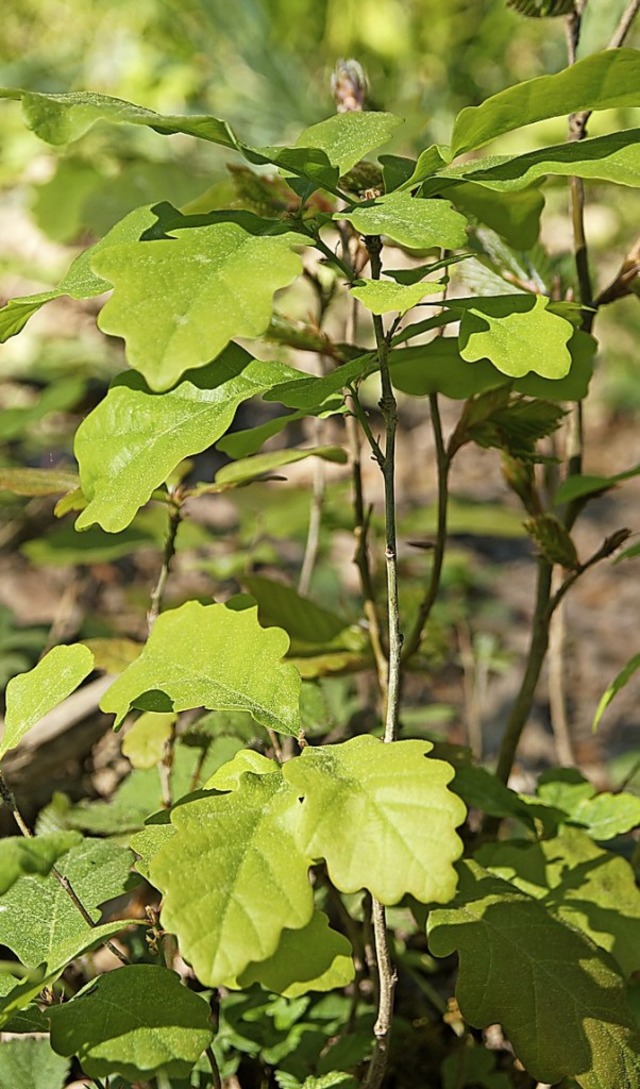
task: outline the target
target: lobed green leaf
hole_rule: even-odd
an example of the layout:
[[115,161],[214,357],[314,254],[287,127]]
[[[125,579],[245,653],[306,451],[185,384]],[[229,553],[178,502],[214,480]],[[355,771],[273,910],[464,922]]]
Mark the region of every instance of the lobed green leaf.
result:
[[55,646],[33,669],[11,679],[6,690],[6,708],[4,732],[0,744],[0,761],[9,749],[15,748],[28,731],[43,717],[74,691],[93,669],[94,661],[92,653],[81,644]]

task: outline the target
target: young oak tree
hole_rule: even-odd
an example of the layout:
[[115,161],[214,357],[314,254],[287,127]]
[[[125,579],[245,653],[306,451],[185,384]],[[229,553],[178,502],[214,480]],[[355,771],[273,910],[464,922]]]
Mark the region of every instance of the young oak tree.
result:
[[[507,786],[548,646],[552,617],[577,579],[624,544],[629,531],[615,532],[582,558],[570,533],[586,502],[630,473],[595,478],[583,475],[581,408],[592,374],[597,310],[634,290],[637,267],[631,255],[612,284],[593,287],[585,244],[583,178],[638,187],[640,172],[638,130],[587,137],[591,112],[640,105],[640,53],[622,46],[639,4],[631,2],[608,49],[575,62],[584,3],[509,0],[524,16],[566,16],[570,63],[564,71],[515,85],[458,114],[448,147],[432,145],[414,159],[383,151],[401,133],[401,117],[365,109],[362,75],[354,61],[340,67],[334,83],[339,112],[301,133],[293,146],[252,147],[217,117],[164,115],[106,95],[3,90],[2,97],[20,101],[27,127],[54,146],[78,140],[97,122],[143,126],[162,136],[181,133],[225,147],[235,159],[233,206],[181,211],[166,201],[135,209],[78,257],[52,291],[11,300],[0,312],[1,338],[16,336],[39,308],[54,298],[90,299],[111,291],[97,318],[101,331],[124,340],[127,366],[76,430],[76,473],[21,467],[0,470],[0,484],[20,495],[61,495],[55,513],[75,516],[75,530],[121,534],[150,501],[166,510],[167,532],[160,576],[151,594],[146,643],[98,641],[57,646],[8,685],[0,760],[96,669],[118,674],[100,702],[118,729],[132,711],[140,713],[121,746],[135,769],[110,802],[50,807],[33,835],[3,777],[0,787],[22,835],[0,841],[0,941],[12,954],[0,973],[0,1026],[26,1040],[2,1042],[7,1062],[63,1085],[71,1058],[96,1085],[201,1086],[277,1083],[282,1089],[407,1083],[398,1053],[389,1065],[396,983],[416,985],[430,1002],[431,1018],[395,1018],[395,1036],[417,1057],[435,1043],[434,1076],[442,1086],[640,1086],[636,974],[640,968],[640,894],[619,843],[640,820],[640,802],[632,793],[600,794],[576,772],[549,771],[531,797]],[[432,742],[400,736],[403,678],[421,657],[446,555],[450,465],[469,443],[497,450],[537,551],[537,590],[529,651],[493,774],[453,747],[434,755]],[[365,624],[358,627],[287,586],[249,575],[246,596],[163,609],[163,595],[187,501],[234,491],[309,456],[351,465],[356,558]],[[399,605],[396,479],[398,392],[422,400],[435,437],[438,521],[427,583],[414,615],[404,616]],[[304,730],[304,694],[325,669],[374,670],[379,690],[380,728],[367,735]],[[515,255],[537,241],[544,178],[568,177],[575,233],[576,277],[573,292],[524,273]],[[274,310],[274,295],[304,276],[314,285],[322,317],[345,295],[350,313],[342,341]],[[384,488],[385,603],[376,596],[360,450],[369,448]],[[485,146],[528,124],[570,114],[568,141],[522,154],[483,155]],[[260,452],[265,441],[292,421],[343,419],[345,443]],[[573,439],[555,494],[543,488],[541,444],[569,415]],[[456,999],[448,1012],[422,945],[425,928],[432,957],[459,956]],[[229,434],[238,406],[256,397],[289,409],[268,424]],[[491,273],[486,292],[466,297],[449,289],[456,266],[474,255]],[[188,481],[182,463],[217,443],[234,459],[211,479]],[[321,358],[321,374],[260,355],[263,337]],[[131,887],[133,870],[148,914],[134,922],[99,910]],[[321,497],[313,506],[302,588],[308,587],[322,511]],[[105,943],[121,963],[114,972],[87,971],[87,955]],[[476,1031],[498,1023],[507,1042],[498,1061]],[[380,435],[363,391],[367,379],[378,382]],[[445,437],[440,408],[446,399],[457,405],[457,423]],[[359,344],[353,313],[368,314],[370,342]]]

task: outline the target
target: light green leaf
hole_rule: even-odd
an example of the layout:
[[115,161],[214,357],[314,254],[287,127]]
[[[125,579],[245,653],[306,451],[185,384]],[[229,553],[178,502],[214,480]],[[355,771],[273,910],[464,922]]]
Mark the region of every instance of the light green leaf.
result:
[[189,801],[171,812],[176,834],[150,861],[150,879],[163,893],[162,926],[177,935],[182,955],[192,964],[198,978],[207,986],[217,986],[240,975],[251,961],[269,959],[276,951],[284,928],[297,929],[309,923],[313,912],[313,898],[307,872],[312,861],[300,847],[295,833],[299,804],[296,793],[286,784],[279,769],[270,774],[243,774],[231,793]]
[[296,930],[285,929],[282,933],[279,945],[272,956],[259,963],[251,963],[238,980],[238,985],[243,988],[248,987],[257,982],[269,990],[288,998],[294,998],[313,991],[328,991],[347,986],[354,979],[354,969],[351,945],[347,938],[330,927],[328,917],[320,911],[315,911],[310,921],[306,926]]
[[203,787],[208,790],[227,791],[236,789],[240,786],[242,777],[249,772],[255,775],[269,775],[275,773],[278,769],[277,762],[264,756],[256,750],[242,749],[229,761],[216,770]]
[[48,1013],[51,1024],[51,1045],[56,1052],[64,1056],[77,1056],[84,1072],[94,1078],[118,1074],[127,1079],[137,1081],[162,1072],[169,1078],[186,1078],[197,1060],[214,1038],[207,1001],[184,986],[176,973],[158,965],[138,963],[104,974],[93,980],[70,1001],[50,1008]]
[[425,282],[414,285],[403,285],[389,281],[364,279],[351,288],[352,295],[374,314],[381,314],[391,311],[398,311],[403,314],[416,305],[427,295],[438,294],[442,293],[445,285],[441,283]]
[[465,808],[461,800],[446,787],[453,777],[453,768],[441,760],[425,759],[432,746],[429,742],[402,741],[389,745],[369,736],[360,736],[341,744],[305,749],[301,758],[287,762],[282,769],[285,777],[303,799],[299,807],[299,840],[305,852],[315,858],[325,858],[331,880],[342,892],[351,893],[366,887],[383,904],[395,904],[408,893],[423,901],[445,902],[453,897],[457,881],[453,863],[460,855],[463,847],[454,829],[464,820]]
[[148,706],[143,709],[179,711],[203,706],[209,709],[249,711],[256,721],[279,732],[294,734],[299,730],[299,707],[300,677],[292,666],[281,661],[288,648],[289,640],[285,632],[277,628],[262,629],[257,622],[257,607],[238,611],[221,604],[206,606],[192,601],[160,615],[141,654],[107,690],[99,706],[107,713],[115,713],[117,727],[133,704],[139,706],[144,693],[162,697],[160,706]]
[[[87,940],[92,932],[66,891],[50,873],[47,877],[24,875],[0,899],[0,942],[12,950],[27,967],[35,967],[43,963],[50,969],[73,958],[78,944]],[[84,840],[56,863],[56,868],[69,879],[76,893],[93,919],[97,921],[101,915],[96,906],[122,893],[130,871],[132,857],[129,851],[105,840]]]
[[454,905],[431,912],[429,923],[429,945],[435,956],[448,956],[457,948],[461,957],[457,997],[464,1018],[477,1028],[499,1022],[528,1074],[537,1080],[554,1084],[566,1076],[573,1076],[584,1089],[603,1089],[615,1085],[636,1089],[640,1083],[638,1060],[640,1037],[627,1001],[623,981],[609,956],[578,931],[555,918],[541,902],[482,869],[477,863],[469,862],[460,866],[460,888]]
[[169,814],[167,810],[166,815],[166,823],[150,823],[140,830],[129,836],[129,845],[136,854],[135,868],[146,880],[150,881],[149,866],[151,860],[165,843],[175,835],[175,827],[169,823]]
[[370,151],[387,143],[395,130],[403,123],[403,119],[391,113],[367,111],[354,111],[334,115],[305,129],[296,140],[296,147],[323,149],[332,164],[338,167],[341,175],[346,173]]
[[629,976],[640,968],[640,894],[632,868],[624,858],[599,848],[586,833],[576,828],[565,828],[559,836],[534,843],[512,840],[484,846],[476,855],[477,861],[484,867],[531,896],[543,902],[551,914],[587,935],[597,945],[611,953],[624,975]]
[[47,875],[58,858],[68,852],[70,848],[78,844],[82,838],[79,833],[71,831],[39,836],[29,839],[22,837],[7,837],[0,840],[0,895],[4,895],[20,877],[29,874]]
[[128,373],[116,380],[105,397],[80,425],[75,437],[75,453],[79,464],[82,489],[89,502],[75,524],[79,530],[97,522],[108,532],[115,533],[129,525],[137,511],[183,459],[208,447],[228,429],[240,403],[282,382],[296,380],[298,372],[282,364],[256,361],[238,345],[231,345],[213,363],[197,372],[190,374],[173,389],[161,394],[150,391],[141,376]]
[[114,245],[138,240],[144,231],[153,227],[158,220],[150,207],[141,207],[133,211],[117,224],[98,243],[82,252],[72,263],[57,287],[48,292],[10,300],[0,311],[0,342],[5,341],[20,331],[31,316],[47,302],[68,295],[75,300],[94,297],[108,290],[111,285],[91,271],[90,263],[96,255]]
[[148,126],[163,134],[184,133],[230,148],[238,148],[238,142],[230,127],[224,122],[206,115],[179,116],[158,114],[154,111],[111,96],[82,91],[61,93],[45,93],[14,89],[0,89],[0,96],[20,100],[27,125],[40,138],[52,144],[62,144],[77,140],[99,120]]
[[640,52],[626,48],[597,53],[556,74],[543,76],[515,85],[485,100],[480,106],[464,108],[456,119],[453,132],[451,152],[454,157],[483,145],[501,135],[534,122],[584,110],[602,110],[624,106],[640,106]]
[[[505,375],[487,359],[481,359],[471,364],[461,357],[458,337],[437,337],[426,345],[391,350],[389,357],[394,387],[413,396],[424,396],[430,393],[441,393],[450,398],[460,400],[505,384]],[[511,381],[511,388],[516,392],[553,401],[580,400],[586,396],[592,374],[596,345],[592,336],[577,330],[568,342],[572,363],[568,374],[562,379],[548,379],[532,373]]]
[[569,823],[582,826],[596,840],[605,841],[630,831],[640,824],[640,798],[630,793],[613,794],[609,792],[597,793],[596,788],[575,769],[554,769],[541,775],[537,789],[538,798],[545,804],[565,813]]
[[467,244],[466,219],[445,200],[425,200],[411,197],[410,193],[397,190],[371,202],[364,202],[355,209],[335,213],[333,219],[348,220],[362,235],[382,235],[409,248],[428,249],[437,246],[448,249],[457,249]]
[[27,496],[56,495],[65,494],[78,486],[79,479],[76,473],[59,469],[42,469],[26,467],[12,468],[2,467],[0,471],[0,490],[6,490],[18,495]]
[[271,317],[273,292],[290,284],[302,270],[301,259],[290,248],[300,237],[291,233],[274,235],[253,233],[239,223],[222,221],[172,231],[172,237],[114,245],[93,257],[92,269],[114,286],[114,293],[101,312],[98,323],[103,332],[125,338],[128,363],[143,374],[152,390],[161,391],[172,387],[186,370],[203,366],[224,349],[233,336],[257,337],[267,329]]
[[461,177],[492,190],[513,192],[524,189],[548,175],[579,177],[613,182],[635,187],[640,186],[640,129],[617,132],[594,138],[535,150],[524,155],[491,157],[441,171],[439,177]]
[[0,1089],[63,1089],[70,1066],[69,1061],[56,1055],[52,1050],[48,1039],[21,1039],[4,1040],[0,1043],[2,1059],[0,1066]]
[[90,651],[81,644],[55,646],[33,669],[11,679],[6,690],[6,710],[4,731],[0,745],[0,761],[9,749],[15,748],[27,732],[46,714],[72,693],[93,669],[94,659]]
[[176,714],[168,713],[147,712],[142,714],[124,736],[121,748],[123,755],[127,757],[134,768],[147,769],[156,766],[162,759],[166,748],[166,744],[171,736],[177,718]]
[[[547,379],[561,379],[567,375],[571,366],[571,356],[567,345],[573,334],[573,326],[563,318],[548,311],[549,298],[542,296],[509,295],[475,300],[467,306],[461,306],[463,313],[460,329],[460,355],[470,363],[487,357],[499,371],[511,377],[519,378],[533,372]],[[459,304],[458,300],[449,304],[453,310],[457,309]]]
[[633,656],[607,688],[603,694],[598,704],[592,726],[593,731],[597,730],[603,715],[606,709],[617,694],[628,682],[635,673],[640,667],[640,654]]
[[286,449],[259,454],[233,462],[219,470],[215,477],[215,485],[239,484],[250,481],[262,475],[313,456],[332,462],[345,465],[349,457],[343,447],[333,446],[321,446],[307,449]]

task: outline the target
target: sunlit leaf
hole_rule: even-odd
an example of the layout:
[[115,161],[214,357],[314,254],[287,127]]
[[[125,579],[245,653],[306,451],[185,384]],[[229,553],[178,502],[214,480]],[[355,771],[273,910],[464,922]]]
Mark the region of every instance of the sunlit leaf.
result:
[[481,146],[501,135],[534,122],[584,110],[602,110],[625,106],[640,106],[640,52],[626,48],[597,53],[556,74],[546,75],[515,85],[485,100],[480,106],[464,108],[457,117],[453,131],[451,151],[454,156]]
[[[499,371],[511,377],[519,378],[533,372],[547,379],[561,379],[567,375],[571,366],[571,356],[567,345],[573,334],[573,327],[569,322],[548,310],[549,299],[544,296],[509,295],[509,296],[475,299],[464,306],[460,329],[460,355],[470,363],[487,357]],[[455,310],[459,304],[457,300],[451,305]]]
[[77,521],[77,528],[82,530],[96,521],[112,534],[127,527],[137,511],[183,459],[208,447],[228,429],[239,404],[251,397],[264,392],[280,382],[295,380],[298,372],[277,362],[263,364],[237,345],[231,345],[212,364],[187,376],[173,390],[160,394],[151,392],[140,375],[124,374],[112,385],[107,395],[79,426],[75,440],[75,451],[79,464],[83,491],[89,502]]
[[389,745],[366,735],[338,745],[304,749],[302,757],[283,766],[284,776],[300,795],[300,841],[306,854],[325,859],[332,882],[346,894],[365,888],[384,904],[395,904],[408,892],[422,901],[445,902],[454,895],[457,877],[452,863],[461,855],[462,844],[454,829],[464,820],[465,806],[447,787],[454,774],[449,764],[426,757],[432,746],[428,742],[402,741]]
[[543,802],[566,814],[568,823],[581,826],[596,840],[605,841],[627,832],[640,825],[640,798],[633,794],[623,792],[616,794],[606,792],[598,793],[592,783],[585,779],[577,769],[551,769],[540,777],[537,789],[537,796]]
[[299,726],[299,702],[300,680],[296,670],[281,660],[289,645],[288,635],[279,628],[262,629],[258,624],[256,607],[237,611],[222,604],[206,606],[193,601],[159,616],[142,653],[111,686],[100,701],[102,710],[116,715],[115,726],[119,725],[132,705],[140,706],[145,693],[162,697],[146,710],[179,711],[202,706],[212,709],[249,711],[258,723],[284,733],[297,733]]
[[353,296],[374,314],[381,314],[391,311],[398,311],[403,314],[408,310],[417,305],[425,296],[442,293],[444,287],[443,283],[425,282],[414,285],[404,285],[385,280],[362,280],[350,289]]
[[164,754],[167,743],[172,734],[177,716],[171,713],[161,713],[147,712],[142,714],[124,736],[121,747],[123,755],[127,757],[134,768],[151,768],[160,762]]
[[84,1072],[92,1077],[101,1077],[117,1073],[130,1080],[137,1080],[162,1072],[168,1077],[180,1078],[187,1076],[204,1049],[210,1045],[213,1035],[208,1005],[204,999],[182,984],[178,975],[159,965],[137,964],[106,973],[93,980],[70,1001],[50,1008],[51,1045],[58,1054],[78,1057]]
[[332,164],[339,167],[340,174],[344,174],[370,151],[388,142],[394,131],[403,123],[403,119],[391,113],[368,111],[354,111],[334,115],[305,129],[297,138],[296,145],[299,147],[323,149]]
[[256,234],[237,223],[221,221],[174,231],[170,237],[110,246],[92,258],[92,269],[114,286],[114,293],[99,315],[99,327],[108,334],[124,337],[129,364],[144,375],[152,390],[169,390],[189,368],[202,367],[223,350],[233,336],[257,337],[267,329],[272,311],[273,292],[290,284],[301,271],[301,258],[290,249],[299,236],[292,234]]
[[6,692],[6,710],[4,731],[0,745],[0,759],[11,749],[15,747],[29,730],[46,714],[71,694],[93,669],[94,663],[93,654],[81,644],[55,646],[32,670],[15,677],[9,682]]
[[267,959],[275,953],[283,930],[303,927],[311,920],[314,902],[308,876],[309,858],[299,845],[295,833],[298,804],[297,795],[284,780],[276,764],[271,774],[243,774],[233,792],[190,801],[172,811],[172,822],[177,831],[150,861],[150,879],[163,893],[162,926],[177,935],[182,955],[192,964],[200,981],[214,987],[240,975],[251,961]]
[[409,193],[397,190],[372,202],[364,202],[353,210],[336,212],[333,218],[350,222],[357,231],[364,235],[382,235],[409,248],[428,249],[437,246],[453,250],[467,244],[466,219],[445,200],[425,200],[413,198]]

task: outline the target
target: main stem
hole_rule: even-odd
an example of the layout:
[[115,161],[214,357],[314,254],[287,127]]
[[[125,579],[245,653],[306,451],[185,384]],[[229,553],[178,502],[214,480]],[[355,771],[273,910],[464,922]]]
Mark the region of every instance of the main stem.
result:
[[[388,623],[388,675],[384,741],[389,744],[397,739],[399,720],[402,638],[400,627],[397,566],[397,542],[395,496],[395,455],[398,418],[396,401],[389,372],[389,339],[385,334],[381,316],[373,315],[373,321],[381,380],[381,397],[379,405],[385,423],[385,445],[383,451],[377,441],[370,442],[374,456],[378,462],[383,476],[385,507],[385,552],[387,579]],[[396,976],[390,956],[384,906],[373,898],[373,921],[377,968],[379,984],[378,1015],[374,1026],[375,1046],[364,1084],[364,1089],[379,1089],[383,1082],[388,1062]],[[378,236],[371,236],[364,239],[370,259],[371,275],[374,280],[380,279],[382,242]]]

